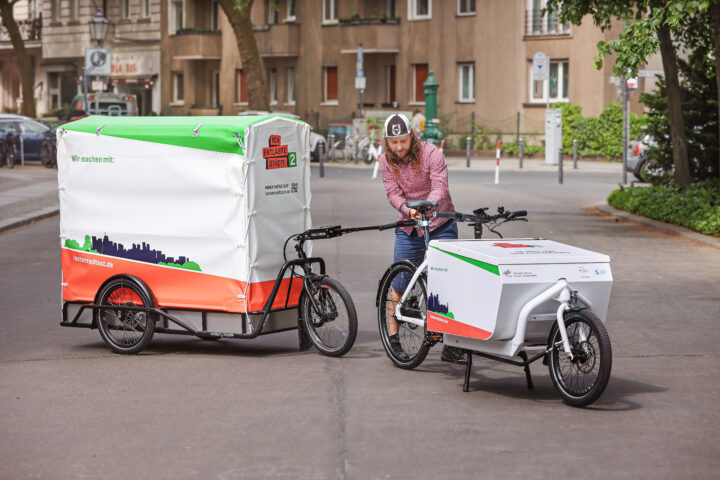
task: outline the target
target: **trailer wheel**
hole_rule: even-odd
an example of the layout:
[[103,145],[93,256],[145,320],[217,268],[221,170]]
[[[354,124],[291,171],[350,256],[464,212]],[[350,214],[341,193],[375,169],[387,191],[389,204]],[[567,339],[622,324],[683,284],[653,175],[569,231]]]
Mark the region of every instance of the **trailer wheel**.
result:
[[[134,279],[119,277],[112,280],[104,286],[99,295],[99,304],[105,307],[98,310],[97,327],[104,342],[117,353],[126,354],[134,354],[139,352],[148,345],[152,338],[155,328],[155,317],[147,310],[136,310],[130,308],[139,307],[152,308],[152,303],[145,291]],[[119,309],[114,307],[132,307]]]
[[571,351],[573,355],[572,359],[563,349],[561,336],[557,324],[554,324],[549,337],[548,348],[553,350],[549,353],[549,365],[550,375],[554,385],[561,395],[566,403],[572,406],[580,407],[585,406],[593,402],[602,394],[608,383],[612,365],[612,354],[609,336],[603,324],[592,312],[584,310],[565,313],[564,320]]

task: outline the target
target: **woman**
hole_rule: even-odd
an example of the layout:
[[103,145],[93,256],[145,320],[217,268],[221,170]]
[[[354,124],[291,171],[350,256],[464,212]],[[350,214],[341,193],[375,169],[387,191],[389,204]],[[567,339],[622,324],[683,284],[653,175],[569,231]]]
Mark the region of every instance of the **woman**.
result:
[[[386,119],[384,126],[384,152],[379,159],[381,173],[388,200],[393,207],[400,212],[400,220],[418,217],[420,214],[417,210],[408,208],[405,204],[408,200],[426,200],[438,203],[437,211],[454,212],[454,207],[448,187],[447,163],[443,154],[435,145],[418,140],[405,115],[393,114]],[[411,227],[402,227],[395,230],[394,261],[408,260],[417,266],[424,260],[425,252],[424,231]],[[431,218],[430,239],[458,239],[457,226],[453,219],[441,218]],[[398,334],[399,328],[392,312],[388,312],[388,333],[391,347],[397,358],[402,361],[407,361],[409,357],[402,347]],[[463,354],[458,349],[445,346],[441,354],[442,360],[460,363],[466,361]],[[407,280],[397,279],[392,286],[390,306],[399,301],[407,285]]]

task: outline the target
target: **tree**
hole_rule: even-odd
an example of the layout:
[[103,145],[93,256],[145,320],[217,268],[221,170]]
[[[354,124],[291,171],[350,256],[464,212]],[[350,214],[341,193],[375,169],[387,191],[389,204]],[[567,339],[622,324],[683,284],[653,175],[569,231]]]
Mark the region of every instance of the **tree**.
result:
[[[710,6],[714,9],[719,0],[667,0],[548,0],[547,11],[559,11],[561,20],[579,25],[584,15],[591,15],[596,25],[606,31],[614,18],[629,20],[619,38],[610,42],[598,42],[599,55],[595,59],[597,68],[601,68],[604,57],[613,53],[617,56],[614,71],[618,76],[625,78],[636,76],[640,66],[644,64],[649,56],[660,50],[662,58],[668,105],[668,109],[675,176],[677,183],[684,186],[690,182],[690,178],[681,94],[678,77],[677,60],[671,34],[678,34],[683,19],[693,15],[709,15]],[[716,38],[720,31],[716,26]]]
[[2,23],[7,31],[14,49],[15,55],[17,59],[17,65],[21,75],[22,97],[22,114],[31,117],[36,117],[36,109],[34,97],[34,74],[30,56],[27,51],[18,26],[14,18],[13,13],[14,5],[20,0],[0,0],[0,17],[2,17]]
[[248,101],[250,110],[269,110],[269,95],[264,66],[257,47],[251,20],[251,13],[253,0],[218,0],[232,27],[235,35],[242,62],[248,93]]

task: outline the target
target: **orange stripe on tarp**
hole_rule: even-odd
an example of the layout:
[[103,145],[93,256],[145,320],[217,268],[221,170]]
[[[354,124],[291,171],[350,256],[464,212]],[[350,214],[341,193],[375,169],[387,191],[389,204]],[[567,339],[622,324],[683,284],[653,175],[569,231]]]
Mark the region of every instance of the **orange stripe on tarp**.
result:
[[443,316],[433,312],[429,311],[427,313],[427,330],[441,333],[445,333],[464,337],[475,338],[483,340],[489,339],[492,333],[485,330],[462,323],[448,317]]
[[[63,301],[72,301],[93,302],[100,287],[109,277],[120,274],[127,274],[135,276],[147,284],[157,301],[158,306],[166,307],[224,311],[236,313],[246,312],[245,302],[236,296],[244,294],[246,282],[235,279],[217,276],[194,271],[145,263],[62,248],[61,260],[63,275]],[[247,294],[249,311],[262,311],[276,281],[250,282]],[[285,278],[281,283],[272,308],[284,308],[290,280]],[[297,306],[302,286],[301,278],[292,281],[292,287],[288,307]]]

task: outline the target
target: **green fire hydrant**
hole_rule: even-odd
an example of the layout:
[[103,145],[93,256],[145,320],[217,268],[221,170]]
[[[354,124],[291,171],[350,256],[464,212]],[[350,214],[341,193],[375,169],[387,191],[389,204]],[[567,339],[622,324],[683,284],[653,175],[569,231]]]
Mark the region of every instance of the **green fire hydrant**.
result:
[[424,90],[426,111],[425,115],[426,119],[425,127],[422,140],[438,145],[443,136],[442,132],[438,129],[437,106],[437,95],[439,84],[436,79],[432,70],[431,70],[426,80],[423,84]]

